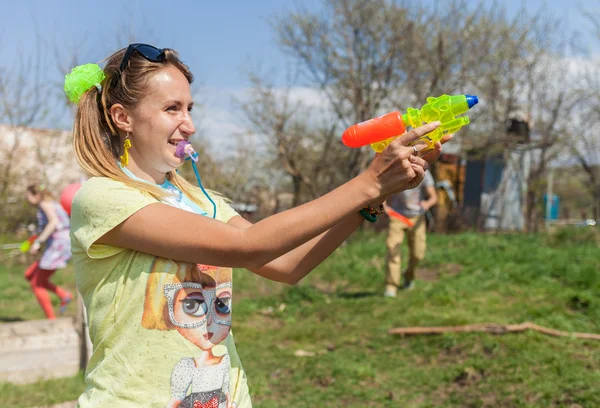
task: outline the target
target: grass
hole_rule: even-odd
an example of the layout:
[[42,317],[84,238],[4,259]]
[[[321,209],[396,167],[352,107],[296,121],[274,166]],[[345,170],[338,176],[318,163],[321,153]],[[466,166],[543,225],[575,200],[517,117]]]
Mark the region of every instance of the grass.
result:
[[82,373],[75,376],[36,382],[31,384],[17,386],[7,383],[0,383],[0,397],[2,401],[2,406],[9,407],[21,407],[44,406],[70,401],[75,401],[79,396],[85,387],[84,378]]
[[[600,341],[550,337],[534,332],[500,335],[472,333],[409,337],[390,336],[387,332],[392,327],[427,325],[451,325],[473,323],[517,323],[529,321],[559,330],[600,333],[600,251],[596,239],[585,237],[591,229],[564,230],[547,238],[541,235],[489,234],[429,235],[427,257],[420,270],[420,280],[415,290],[401,294],[395,299],[382,298],[385,261],[385,236],[369,233],[358,234],[300,284],[292,288],[266,281],[244,271],[235,271],[236,300],[234,328],[238,350],[247,373],[255,407],[420,407],[600,407]],[[6,405],[20,407],[74,399],[83,386],[79,376],[58,383],[46,382],[28,386],[0,385],[0,394]],[[1,277],[2,316],[40,317],[39,307],[25,285],[8,284],[3,270]],[[21,287],[21,295],[5,295],[12,287]],[[295,356],[299,350],[315,355],[306,357]],[[68,271],[63,278],[72,279]]]

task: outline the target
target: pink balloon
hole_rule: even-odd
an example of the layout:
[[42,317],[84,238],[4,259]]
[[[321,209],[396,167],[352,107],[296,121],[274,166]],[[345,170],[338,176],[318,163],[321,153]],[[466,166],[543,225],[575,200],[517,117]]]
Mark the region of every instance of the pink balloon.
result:
[[81,183],[74,183],[69,185],[63,189],[60,195],[60,203],[70,217],[71,214],[71,207],[73,199],[76,193],[81,186]]

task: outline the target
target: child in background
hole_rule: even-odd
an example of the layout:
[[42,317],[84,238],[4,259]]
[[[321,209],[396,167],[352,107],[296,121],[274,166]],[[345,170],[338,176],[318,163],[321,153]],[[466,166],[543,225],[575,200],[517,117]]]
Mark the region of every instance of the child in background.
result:
[[33,206],[38,207],[37,218],[38,222],[37,237],[29,249],[29,253],[36,255],[44,244],[45,245],[42,255],[39,260],[28,267],[25,272],[25,277],[30,283],[33,292],[48,319],[56,319],[48,291],[55,293],[60,298],[60,313],[64,313],[65,308],[72,299],[72,294],[66,290],[50,282],[50,277],[59,269],[66,268],[67,261],[71,258],[69,229],[70,227],[69,218],[65,211],[49,191],[34,185],[29,185],[26,190],[25,195],[28,202]]

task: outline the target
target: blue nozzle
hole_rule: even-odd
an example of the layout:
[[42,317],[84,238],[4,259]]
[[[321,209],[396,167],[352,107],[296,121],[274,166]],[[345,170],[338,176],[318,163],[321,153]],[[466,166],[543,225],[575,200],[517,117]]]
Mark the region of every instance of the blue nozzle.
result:
[[465,95],[469,108],[469,109],[471,108],[478,103],[478,97],[475,95]]

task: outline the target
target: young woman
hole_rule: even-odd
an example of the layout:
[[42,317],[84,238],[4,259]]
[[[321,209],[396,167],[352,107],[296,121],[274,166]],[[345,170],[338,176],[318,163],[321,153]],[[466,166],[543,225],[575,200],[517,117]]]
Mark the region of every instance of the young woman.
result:
[[33,206],[38,207],[37,218],[38,222],[37,237],[31,246],[29,252],[36,255],[43,244],[45,248],[40,259],[28,267],[25,272],[25,277],[30,283],[32,290],[48,319],[54,319],[55,316],[48,291],[55,293],[60,298],[60,312],[64,312],[67,305],[72,299],[71,293],[64,289],[51,283],[49,279],[57,269],[65,268],[67,262],[71,257],[69,227],[69,217],[63,208],[54,198],[50,192],[35,185],[30,185],[26,190],[25,195],[28,202]]
[[218,195],[209,196],[180,177],[175,170],[184,163],[178,148],[196,132],[190,113],[194,104],[190,90],[192,75],[174,51],[136,43],[108,57],[103,70],[96,66],[74,71],[66,79],[67,94],[78,106],[74,129],[74,147],[79,163],[92,177],[79,189],[72,206],[72,246],[78,287],[87,309],[93,353],[86,375],[87,388],[79,400],[80,407],[97,406],[141,407],[150,406],[244,408],[252,406],[245,375],[230,332],[233,288],[231,267],[243,268],[271,280],[295,284],[332,253],[366,218],[373,220],[387,195],[419,185],[429,164],[439,156],[441,145],[421,159],[409,144],[440,125],[435,123],[418,128],[397,139],[360,175],[321,198],[252,224],[241,217]]

